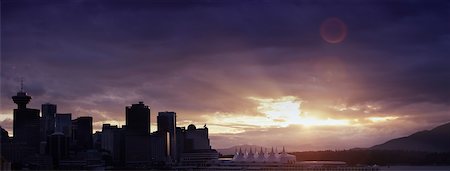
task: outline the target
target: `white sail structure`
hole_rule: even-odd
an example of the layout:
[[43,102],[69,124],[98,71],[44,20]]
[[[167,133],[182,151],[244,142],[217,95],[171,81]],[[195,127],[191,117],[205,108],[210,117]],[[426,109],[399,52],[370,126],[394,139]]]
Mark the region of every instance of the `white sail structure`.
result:
[[249,163],[277,163],[292,164],[296,162],[296,157],[293,155],[287,153],[284,147],[281,153],[278,153],[276,149],[275,152],[273,146],[271,150],[271,151],[267,153],[267,151],[263,151],[262,147],[259,151],[259,152],[255,149],[253,153],[253,149],[250,148],[250,151],[245,150],[244,154],[240,148],[238,152],[237,151],[233,157],[232,162]]

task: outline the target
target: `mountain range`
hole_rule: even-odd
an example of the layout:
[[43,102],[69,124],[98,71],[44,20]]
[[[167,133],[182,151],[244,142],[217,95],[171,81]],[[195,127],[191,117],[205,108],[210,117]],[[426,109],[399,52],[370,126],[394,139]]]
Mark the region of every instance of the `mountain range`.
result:
[[382,144],[376,145],[368,149],[377,150],[396,150],[415,151],[438,152],[450,152],[450,122],[445,124],[441,125],[430,130],[426,130],[417,132],[408,136],[394,139],[388,141]]
[[[450,122],[445,124],[438,126],[430,130],[425,130],[417,132],[405,137],[397,138],[389,140],[387,142],[367,148],[357,149],[351,149],[354,150],[395,150],[412,151],[435,152],[450,152]],[[254,149],[260,150],[261,146],[253,145],[239,145],[228,148],[220,149],[216,150],[223,155],[232,155],[240,148],[245,151],[245,150]],[[261,148],[266,149],[266,146]]]

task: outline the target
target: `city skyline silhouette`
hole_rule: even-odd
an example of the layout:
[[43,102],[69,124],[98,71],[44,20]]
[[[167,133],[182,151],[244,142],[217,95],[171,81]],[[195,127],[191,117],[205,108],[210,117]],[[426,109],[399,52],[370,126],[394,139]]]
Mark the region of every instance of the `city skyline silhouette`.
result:
[[[121,126],[104,123],[101,130],[94,133],[92,128],[93,118],[89,116],[82,116],[72,120],[72,113],[61,113],[57,111],[57,105],[49,103],[42,104],[42,110],[28,108],[27,105],[32,98],[24,89],[23,80],[21,80],[20,89],[15,96],[10,97],[17,106],[14,110],[14,130],[16,134],[10,137],[7,131],[0,126],[1,134],[1,168],[6,170],[27,169],[53,169],[57,170],[76,169],[125,169],[130,170],[146,168],[185,170],[195,169],[207,169],[220,170],[233,168],[239,170],[246,168],[261,168],[282,170],[289,169],[304,170],[304,167],[333,168],[343,170],[379,170],[378,166],[370,166],[374,164],[388,165],[400,162],[405,163],[440,164],[449,164],[445,161],[450,157],[446,152],[450,150],[448,145],[450,141],[446,138],[450,133],[450,122],[432,129],[416,133],[409,136],[390,140],[383,144],[376,145],[370,148],[355,150],[304,152],[287,153],[284,145],[280,153],[277,148],[267,149],[252,147],[234,146],[234,153],[227,154],[226,149],[216,150],[211,148],[208,130],[206,123],[203,128],[197,128],[193,123],[186,127],[177,127],[176,112],[158,112],[157,119],[157,130],[151,132],[151,109],[141,101],[125,108],[126,124]],[[372,159],[366,160],[354,160],[349,156],[368,155],[364,153],[371,153]],[[316,157],[322,154],[339,157]],[[355,165],[370,164],[364,167],[355,167]],[[385,155],[392,155],[386,160]],[[99,152],[107,152],[103,155]],[[299,163],[297,157],[301,158]],[[415,159],[410,158],[415,155]],[[85,159],[80,161],[80,157]],[[312,159],[318,161],[308,161]]]

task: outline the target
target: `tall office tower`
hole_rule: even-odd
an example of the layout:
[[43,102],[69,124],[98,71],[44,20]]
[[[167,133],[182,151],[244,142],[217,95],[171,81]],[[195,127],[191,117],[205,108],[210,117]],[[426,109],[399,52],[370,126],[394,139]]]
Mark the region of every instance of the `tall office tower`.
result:
[[77,150],[85,150],[92,149],[93,141],[92,133],[93,131],[92,122],[93,124],[93,118],[91,117],[78,117],[78,118],[72,121],[72,140],[73,144]]
[[63,133],[65,137],[70,138],[72,138],[72,124],[71,115],[73,114],[69,113],[61,114],[57,113],[55,119],[55,132],[59,132]]
[[17,95],[12,97],[13,101],[18,105],[17,109],[14,109],[13,120],[14,143],[21,147],[20,153],[24,155],[32,154],[37,153],[39,149],[40,135],[40,120],[39,115],[40,111],[36,109],[30,109],[25,106],[30,102],[32,96],[28,96],[26,92],[23,91],[23,87],[22,85],[20,92],[17,93]]
[[138,103],[139,104],[132,104],[132,106],[127,106],[126,109],[126,126],[127,132],[132,132],[138,134],[146,134],[146,135],[150,134],[150,110],[148,106],[144,105],[143,101]]
[[57,169],[59,164],[59,161],[67,157],[69,153],[69,143],[67,142],[68,138],[66,138],[64,134],[60,132],[56,132],[49,136],[48,137],[49,154],[52,156],[53,162],[54,167],[55,165],[55,169]]
[[151,153],[151,157],[153,162],[162,163],[173,163],[173,159],[170,155],[171,150],[170,149],[170,137],[169,132],[161,132],[157,131],[152,133],[151,138],[151,145],[150,149]]
[[57,106],[54,104],[47,103],[41,105],[42,118],[40,119],[42,120],[41,125],[42,132],[41,135],[41,139],[42,141],[46,141],[48,136],[55,132],[55,115],[57,111]]
[[101,149],[104,149],[110,152],[112,159],[114,163],[118,163],[122,161],[123,160],[124,148],[124,142],[123,144],[124,138],[123,133],[123,129],[119,128],[118,127],[117,125],[103,124],[102,128],[101,145]]
[[101,143],[102,137],[102,133],[101,131],[97,131],[93,134],[92,138],[93,136],[93,149],[100,150],[101,150]]
[[177,151],[176,149],[177,155],[177,159],[176,159],[179,163],[181,155],[185,150],[185,131],[186,133],[185,127],[176,127],[176,145]]
[[175,112],[171,112],[165,111],[167,112],[159,112],[157,118],[157,123],[158,133],[159,133],[163,135],[169,134],[169,138],[165,141],[169,141],[164,144],[168,150],[168,154],[165,155],[169,155],[172,160],[177,160],[177,155],[176,134],[176,114]]
[[137,104],[132,104],[132,106],[126,106],[126,116],[125,139],[125,165],[133,167],[133,165],[146,164],[151,160],[151,152],[150,148],[151,144],[150,137],[150,109],[142,101]]

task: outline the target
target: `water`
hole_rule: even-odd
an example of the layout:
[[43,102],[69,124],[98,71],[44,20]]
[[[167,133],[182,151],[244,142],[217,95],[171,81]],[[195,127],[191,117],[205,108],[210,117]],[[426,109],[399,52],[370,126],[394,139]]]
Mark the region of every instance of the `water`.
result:
[[389,167],[379,167],[380,169],[380,171],[450,171],[450,166],[393,166]]

